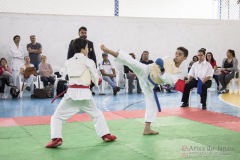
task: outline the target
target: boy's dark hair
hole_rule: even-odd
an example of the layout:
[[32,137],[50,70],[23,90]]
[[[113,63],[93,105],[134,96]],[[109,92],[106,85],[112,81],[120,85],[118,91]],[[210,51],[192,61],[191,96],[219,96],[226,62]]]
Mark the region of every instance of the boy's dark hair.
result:
[[14,41],[17,37],[20,38],[20,36],[19,35],[15,35],[13,38]]
[[188,50],[184,47],[178,47],[177,50],[179,50],[183,52],[184,53],[184,57],[188,57]]
[[80,31],[81,30],[87,31],[87,28],[83,26],[79,28],[79,33]]
[[200,52],[204,54],[205,57],[206,51],[203,49],[201,49],[197,52]]
[[83,38],[78,38],[74,40],[72,44],[74,52],[76,53],[80,53],[81,51],[81,49],[85,49],[86,45],[88,44],[88,40],[82,39]]

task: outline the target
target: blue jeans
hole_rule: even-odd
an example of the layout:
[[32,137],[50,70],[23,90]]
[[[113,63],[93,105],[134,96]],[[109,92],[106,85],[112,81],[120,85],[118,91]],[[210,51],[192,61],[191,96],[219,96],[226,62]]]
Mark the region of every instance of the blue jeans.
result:
[[112,88],[116,87],[116,77],[102,76],[104,77],[102,77],[104,81],[105,79],[106,83],[107,81],[108,83]]
[[32,62],[32,61],[29,63],[33,64],[36,69],[36,71],[38,71],[40,62],[39,61],[37,62]]

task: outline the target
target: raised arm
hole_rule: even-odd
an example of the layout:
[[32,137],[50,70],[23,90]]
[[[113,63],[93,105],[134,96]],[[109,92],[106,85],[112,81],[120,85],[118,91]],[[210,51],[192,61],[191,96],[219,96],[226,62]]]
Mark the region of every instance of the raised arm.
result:
[[103,52],[110,54],[115,57],[116,57],[120,54],[119,53],[107,48],[105,45],[101,45],[100,47]]

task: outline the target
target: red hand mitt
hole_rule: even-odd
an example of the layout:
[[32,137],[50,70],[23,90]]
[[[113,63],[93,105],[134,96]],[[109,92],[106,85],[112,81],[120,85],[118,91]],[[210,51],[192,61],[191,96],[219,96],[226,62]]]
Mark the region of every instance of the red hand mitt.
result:
[[178,92],[179,91],[183,93],[185,85],[185,81],[184,80],[180,80],[180,79],[176,82],[175,87],[175,88]]

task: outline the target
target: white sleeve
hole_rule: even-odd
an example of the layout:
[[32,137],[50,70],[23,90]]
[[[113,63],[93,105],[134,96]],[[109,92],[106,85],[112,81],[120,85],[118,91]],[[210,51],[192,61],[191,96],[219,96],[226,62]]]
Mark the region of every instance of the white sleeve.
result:
[[87,67],[89,70],[91,74],[91,76],[92,82],[96,85],[94,86],[98,86],[98,82],[99,78],[97,71],[96,66],[93,60],[89,59],[87,59],[87,64],[86,62]]
[[210,62],[207,69],[207,72],[206,77],[213,77],[214,71],[214,70],[211,65]]
[[191,68],[188,74],[188,76],[196,77],[195,76],[195,69],[196,63],[194,63]]
[[14,45],[10,45],[10,52],[9,53],[12,57],[17,58],[24,58],[24,53],[22,46],[20,46],[18,47],[22,48],[22,50],[17,50],[15,46]]
[[170,73],[165,72],[160,78],[161,78],[165,85],[166,84],[172,85],[176,83],[174,79],[174,76],[169,74]]
[[[182,78],[186,77],[187,77],[188,73],[188,67],[186,66],[188,66],[186,62],[186,60],[185,60],[180,64],[179,68],[181,77],[184,77]],[[182,79],[182,80],[183,80],[184,79]]]

